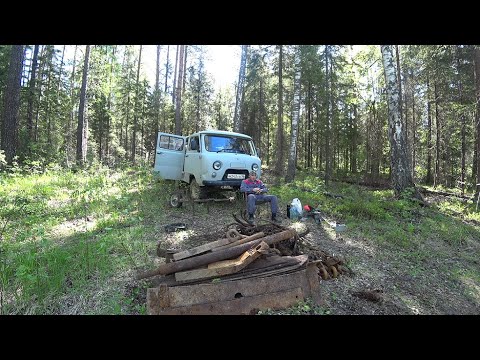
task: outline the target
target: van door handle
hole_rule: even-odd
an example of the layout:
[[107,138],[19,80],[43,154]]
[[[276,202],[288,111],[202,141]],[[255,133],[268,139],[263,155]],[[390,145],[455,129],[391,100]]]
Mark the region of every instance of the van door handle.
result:
[[188,153],[186,156],[185,154],[185,157],[189,157]]
[[163,152],[157,151],[157,154],[163,154]]

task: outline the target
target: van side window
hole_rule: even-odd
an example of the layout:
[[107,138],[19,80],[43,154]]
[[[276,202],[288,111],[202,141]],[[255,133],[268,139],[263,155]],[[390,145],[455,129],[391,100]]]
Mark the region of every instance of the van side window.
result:
[[161,135],[160,137],[159,146],[160,148],[179,151],[183,151],[184,141],[184,139],[170,136],[166,135]]

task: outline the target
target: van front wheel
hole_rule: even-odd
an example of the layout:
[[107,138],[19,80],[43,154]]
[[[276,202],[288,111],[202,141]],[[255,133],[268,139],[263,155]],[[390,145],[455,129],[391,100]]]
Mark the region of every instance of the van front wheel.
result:
[[182,205],[182,201],[181,201],[183,193],[180,191],[176,191],[178,192],[174,192],[170,197],[169,202],[172,207],[176,208],[180,208]]
[[206,199],[207,197],[207,189],[204,187],[200,187],[194,178],[190,184],[190,195],[192,200]]

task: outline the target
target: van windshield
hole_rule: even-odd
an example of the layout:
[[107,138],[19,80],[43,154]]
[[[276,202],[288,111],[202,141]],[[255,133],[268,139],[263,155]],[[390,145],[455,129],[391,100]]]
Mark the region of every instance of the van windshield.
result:
[[222,152],[239,153],[251,155],[254,155],[254,150],[253,145],[251,140],[243,138],[237,137],[233,137],[214,135],[205,135],[205,147],[207,151],[212,152]]

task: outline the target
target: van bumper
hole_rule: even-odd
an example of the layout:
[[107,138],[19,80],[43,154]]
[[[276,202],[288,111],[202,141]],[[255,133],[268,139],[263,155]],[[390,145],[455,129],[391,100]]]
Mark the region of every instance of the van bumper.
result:
[[243,180],[239,179],[237,180],[227,180],[207,181],[203,180],[203,185],[213,187],[218,187],[227,186],[236,187],[240,187]]

